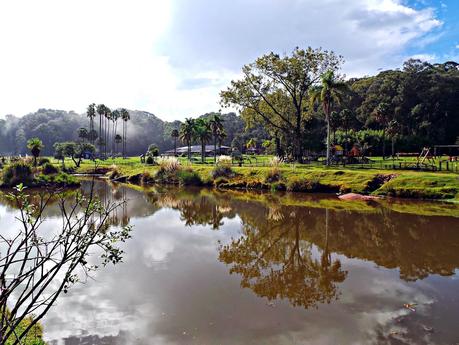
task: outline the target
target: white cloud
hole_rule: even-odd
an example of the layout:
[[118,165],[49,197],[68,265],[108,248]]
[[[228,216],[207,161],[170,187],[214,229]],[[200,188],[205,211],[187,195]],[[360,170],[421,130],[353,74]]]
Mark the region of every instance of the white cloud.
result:
[[113,107],[121,106],[150,111],[165,119],[181,118],[217,109],[218,93],[233,78],[237,76],[242,65],[269,51],[289,52],[296,46],[322,47],[335,50],[346,58],[345,72],[349,75],[361,75],[375,72],[378,68],[395,67],[402,63],[405,48],[415,41],[425,41],[425,46],[437,38],[434,30],[443,24],[436,18],[433,9],[414,10],[399,0],[357,0],[350,2],[334,0],[315,1],[311,0],[193,0],[170,0],[158,1],[138,0],[127,2],[120,0],[80,1],[71,3],[54,0],[26,0],[19,2],[0,2],[0,44],[2,51],[0,58],[0,115],[11,113],[22,115],[42,107],[81,111],[91,102],[103,102]]
[[455,46],[457,50],[458,48],[459,50],[459,44],[458,44]]
[[430,62],[435,61],[437,58],[437,56],[433,54],[417,54],[407,57],[410,59],[418,59],[423,61]]

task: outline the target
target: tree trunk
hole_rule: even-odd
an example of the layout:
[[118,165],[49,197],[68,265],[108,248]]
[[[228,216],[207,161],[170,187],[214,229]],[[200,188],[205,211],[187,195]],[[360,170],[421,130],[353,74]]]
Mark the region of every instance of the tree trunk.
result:
[[392,144],[391,142],[392,146],[392,157],[395,157],[395,136],[392,136]]
[[214,137],[214,164],[216,164],[217,150],[217,139],[215,135]]
[[383,142],[382,155],[384,161],[385,158],[385,143],[386,145],[385,140],[385,130],[383,130],[382,140]]
[[326,147],[327,145],[326,151],[327,149],[326,156],[326,165],[329,166],[330,166],[330,129],[330,124],[328,111],[326,115],[327,128],[327,132]]
[[178,138],[174,137],[174,156],[177,156],[177,139]]

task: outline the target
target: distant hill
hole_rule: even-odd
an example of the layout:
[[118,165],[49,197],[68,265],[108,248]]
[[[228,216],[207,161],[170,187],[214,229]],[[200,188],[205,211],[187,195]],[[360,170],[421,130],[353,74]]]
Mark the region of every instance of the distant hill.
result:
[[[45,146],[42,154],[49,155],[53,154],[53,144],[57,142],[78,140],[77,130],[82,127],[88,128],[88,120],[85,114],[49,109],[39,109],[38,111],[19,117],[7,115],[5,119],[0,119],[0,154],[6,155],[27,153],[26,142],[29,138],[36,137],[40,138]],[[128,138],[127,155],[138,155],[145,152],[148,146],[153,143],[157,145],[161,152],[173,148],[173,141],[170,134],[173,129],[180,127],[181,121],[166,122],[160,119],[153,114],[145,111],[129,110],[131,119],[128,123]],[[266,133],[257,128],[257,132],[251,131],[244,134],[244,121],[234,113],[222,114],[228,136],[223,144],[230,146],[236,136],[243,140],[254,136],[266,137]],[[207,117],[213,114],[209,113],[201,116]],[[117,126],[121,130],[121,123]],[[99,124],[96,120],[96,129]]]

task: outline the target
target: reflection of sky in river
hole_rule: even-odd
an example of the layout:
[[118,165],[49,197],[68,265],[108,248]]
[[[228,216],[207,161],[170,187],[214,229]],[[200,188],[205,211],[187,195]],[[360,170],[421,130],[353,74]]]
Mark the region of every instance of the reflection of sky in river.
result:
[[[213,231],[210,226],[195,225],[185,227],[178,211],[166,208],[158,210],[145,205],[147,201],[139,193],[131,202],[131,223],[134,227],[133,238],[124,244],[125,256],[124,263],[98,271],[94,281],[90,280],[84,285],[77,285],[61,298],[44,321],[46,336],[51,345],[117,344],[376,344],[380,343],[433,344],[453,343],[459,339],[456,323],[459,318],[459,283],[456,276],[444,277],[434,274],[422,280],[411,282],[401,280],[398,269],[385,269],[372,262],[333,254],[333,258],[339,258],[348,275],[345,281],[339,285],[339,300],[307,310],[301,307],[292,307],[288,300],[269,301],[256,295],[252,290],[240,288],[240,277],[236,274],[229,274],[227,266],[218,260],[218,245],[241,236],[242,222],[239,216],[223,219],[224,225]],[[7,227],[12,226],[13,217],[0,206],[0,222]],[[411,311],[403,307],[403,303],[416,303],[416,312]],[[313,245],[314,256],[318,256],[319,249]]]

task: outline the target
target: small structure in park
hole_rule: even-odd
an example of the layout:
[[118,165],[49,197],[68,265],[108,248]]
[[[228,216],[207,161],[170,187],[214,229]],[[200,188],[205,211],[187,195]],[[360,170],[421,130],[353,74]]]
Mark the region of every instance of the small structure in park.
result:
[[[231,148],[227,146],[222,145],[221,147],[217,145],[217,155],[227,155],[231,153]],[[188,152],[188,146],[181,146],[183,147],[178,147],[176,150],[176,155],[179,156],[187,156]],[[201,145],[192,145],[191,148],[191,154],[194,155],[201,155],[201,151],[202,149]],[[214,154],[214,149],[215,149],[213,145],[206,145],[205,148],[205,155],[208,156],[213,156]],[[174,156],[175,154],[174,148],[170,150],[166,151],[161,155],[166,156]]]

